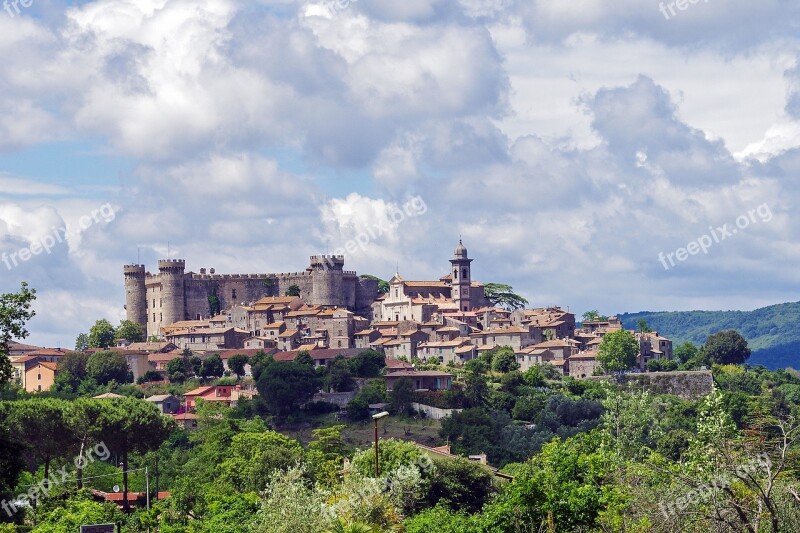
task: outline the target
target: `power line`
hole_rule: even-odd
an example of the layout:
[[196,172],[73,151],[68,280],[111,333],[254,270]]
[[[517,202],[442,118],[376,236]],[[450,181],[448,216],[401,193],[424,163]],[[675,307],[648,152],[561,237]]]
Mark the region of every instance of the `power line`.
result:
[[[117,473],[101,475],[85,477],[81,478],[81,482],[82,481],[99,478],[117,476],[123,473],[128,473],[133,472],[142,471],[146,470],[146,467],[140,468],[127,470]],[[71,481],[79,481],[76,477],[74,480],[62,481],[49,481],[50,484],[65,484]],[[21,487],[28,487],[38,486],[45,481],[44,479],[39,483],[28,485],[21,485]]]

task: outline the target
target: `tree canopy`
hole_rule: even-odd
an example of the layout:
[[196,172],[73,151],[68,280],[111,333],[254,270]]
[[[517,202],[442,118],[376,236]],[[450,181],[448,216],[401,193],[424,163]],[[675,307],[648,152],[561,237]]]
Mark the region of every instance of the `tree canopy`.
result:
[[484,296],[491,305],[501,307],[510,310],[522,309],[526,307],[529,302],[521,296],[513,292],[513,287],[507,284],[493,283],[488,283],[484,285]]
[[29,289],[26,282],[22,282],[20,291],[16,293],[8,293],[0,294],[0,385],[9,382],[13,376],[13,372],[9,358],[9,344],[14,339],[21,340],[27,338],[28,332],[25,328],[28,321],[35,316],[35,312],[31,308],[36,293],[35,289]]
[[710,335],[707,339],[703,349],[705,356],[709,358],[713,363],[720,364],[743,364],[752,354],[747,342],[741,334],[734,330],[727,330]]
[[618,330],[605,335],[599,347],[599,352],[597,358],[606,372],[621,372],[630,369],[636,364],[636,360],[639,352],[639,343],[634,335],[626,330]]

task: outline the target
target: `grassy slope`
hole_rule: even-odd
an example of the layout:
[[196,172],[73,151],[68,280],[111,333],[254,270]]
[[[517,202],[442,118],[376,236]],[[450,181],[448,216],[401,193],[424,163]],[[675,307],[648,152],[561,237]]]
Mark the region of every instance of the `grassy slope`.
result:
[[638,319],[644,318],[653,329],[674,341],[675,345],[687,340],[699,344],[704,343],[707,336],[720,330],[735,329],[746,337],[753,354],[748,362],[754,365],[761,364],[772,369],[787,367],[800,368],[800,302],[774,305],[748,312],[738,311],[641,312],[618,315],[626,328],[634,329]]

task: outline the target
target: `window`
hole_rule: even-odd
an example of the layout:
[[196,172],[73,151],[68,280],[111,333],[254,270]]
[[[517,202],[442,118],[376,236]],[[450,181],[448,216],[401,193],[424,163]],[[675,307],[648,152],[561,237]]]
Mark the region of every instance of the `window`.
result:
[[454,274],[453,274],[455,279],[459,278],[458,277],[458,269],[454,269]]
[[462,279],[466,279],[470,276],[468,276],[468,272],[466,268],[463,268],[462,273]]
[[39,372],[37,375],[37,380],[41,380],[41,375]]
[[237,296],[236,295],[236,289],[232,289],[232,299],[235,300]]
[[153,299],[152,302],[152,307],[155,308],[155,299]]
[[153,316],[152,319],[154,323],[156,321],[156,317],[155,313],[153,313]]

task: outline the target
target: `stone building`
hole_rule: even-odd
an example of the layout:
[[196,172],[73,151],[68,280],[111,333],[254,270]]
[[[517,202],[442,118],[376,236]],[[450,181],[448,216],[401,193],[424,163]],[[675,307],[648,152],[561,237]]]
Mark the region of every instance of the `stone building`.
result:
[[486,306],[483,284],[471,280],[471,263],[473,259],[468,258],[468,252],[460,240],[450,261],[449,273],[438,280],[420,281],[406,281],[397,272],[389,282],[390,290],[371,306],[374,320],[391,321],[411,320],[421,323],[430,322],[435,314],[460,313],[472,313],[472,309],[480,308]]
[[369,317],[371,303],[378,297],[377,280],[357,276],[356,272],[344,270],[344,256],[317,255],[310,258],[310,266],[302,272],[271,274],[216,274],[212,268],[208,274],[202,268],[199,273],[185,272],[185,261],[181,259],[159,260],[159,274],[147,273],[144,265],[124,265],[127,319],[145,326],[148,337],[158,335],[162,327],[181,320],[206,318],[239,304],[256,301],[264,297],[283,296],[290,287],[297,285],[301,299],[310,304],[346,308]]

